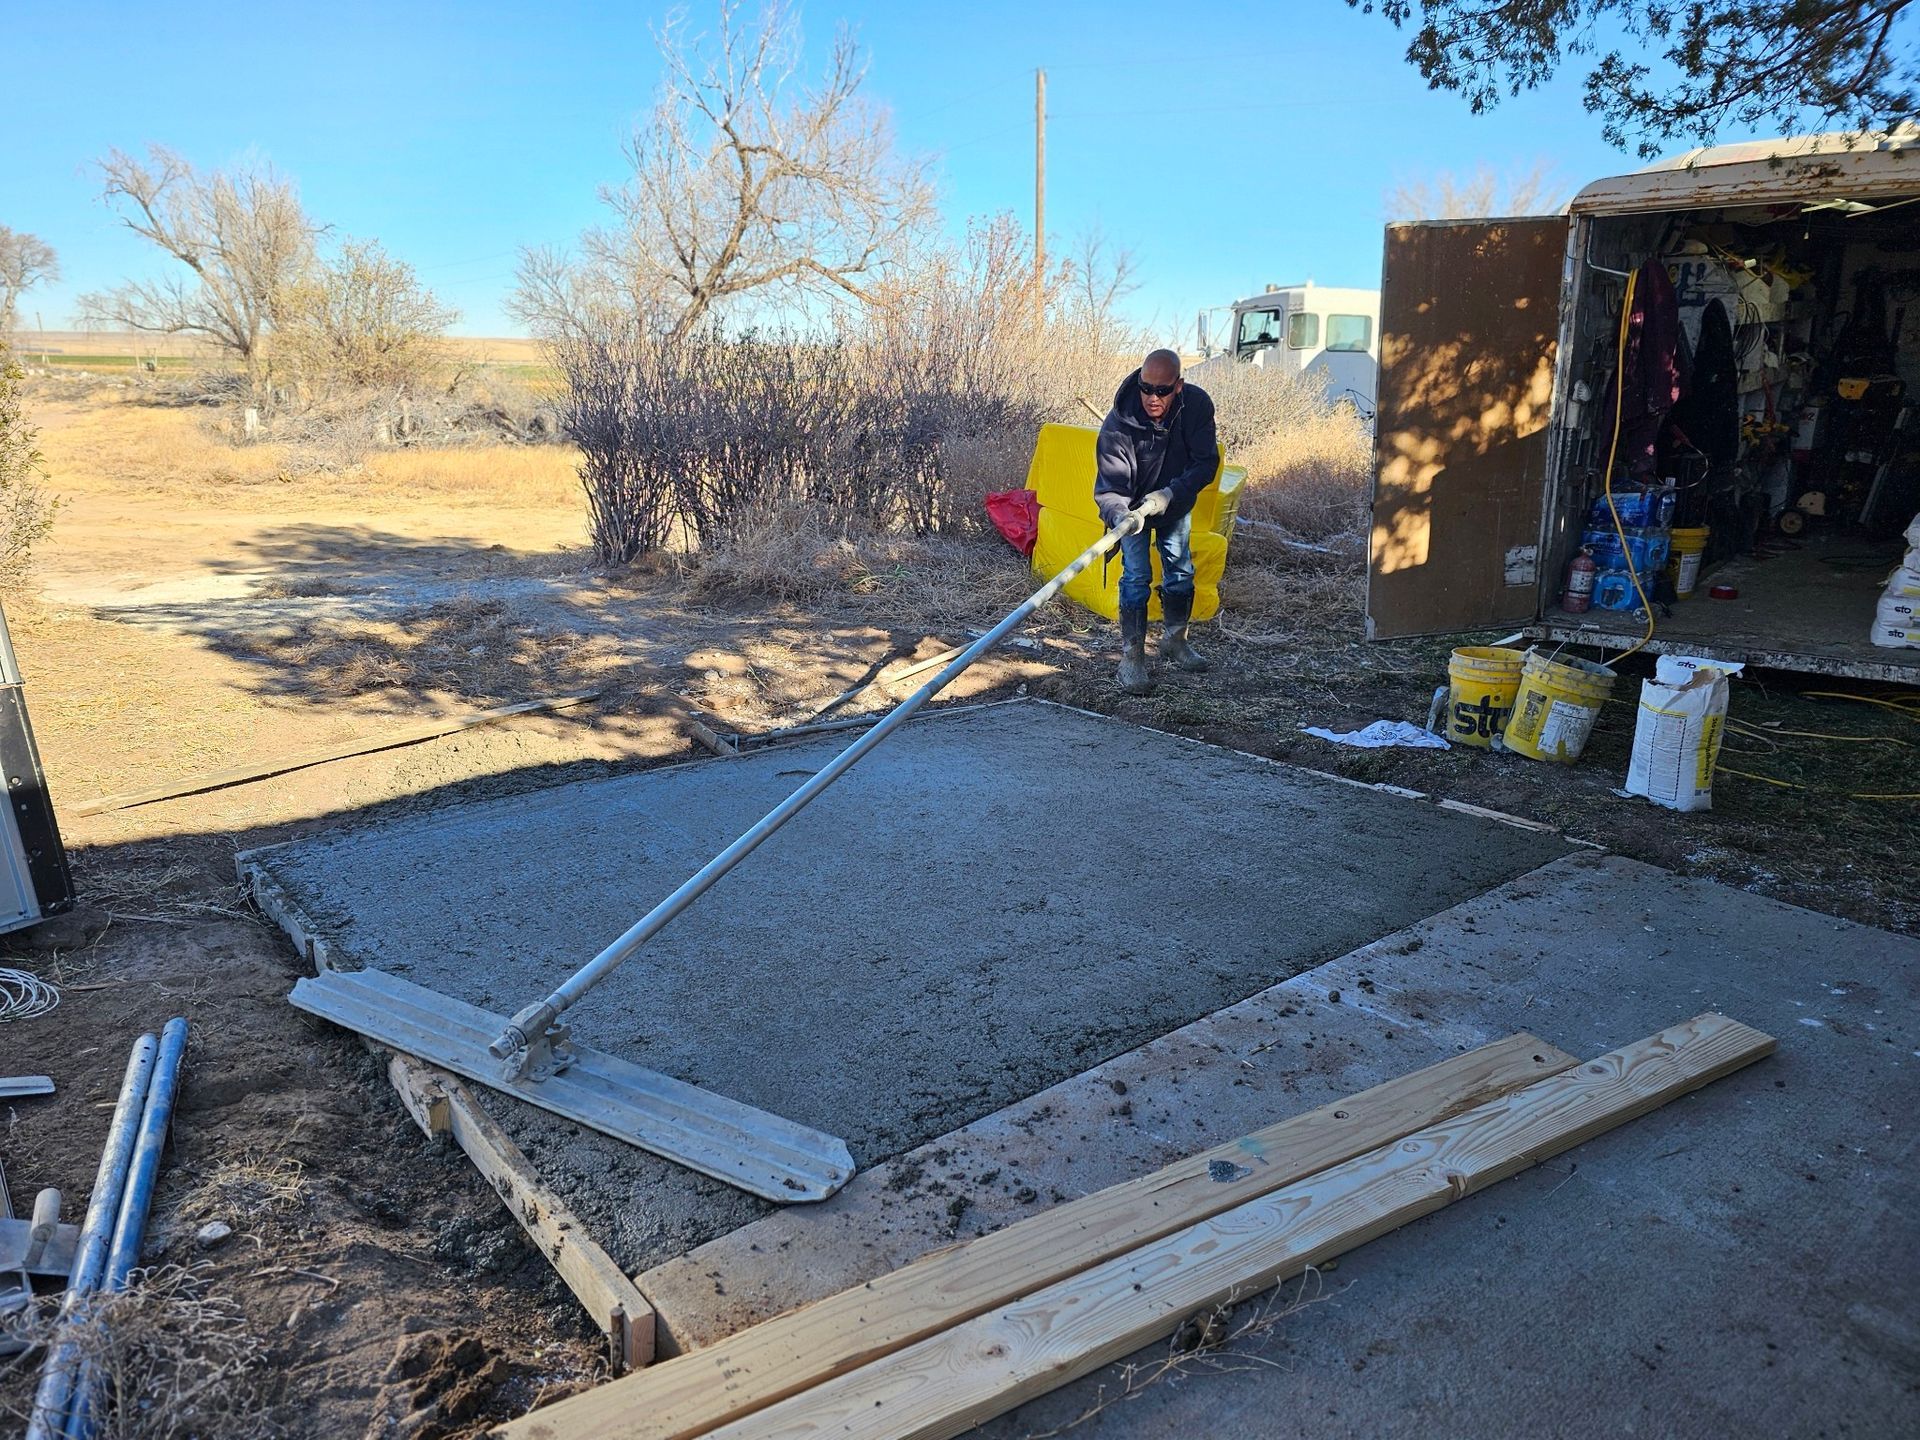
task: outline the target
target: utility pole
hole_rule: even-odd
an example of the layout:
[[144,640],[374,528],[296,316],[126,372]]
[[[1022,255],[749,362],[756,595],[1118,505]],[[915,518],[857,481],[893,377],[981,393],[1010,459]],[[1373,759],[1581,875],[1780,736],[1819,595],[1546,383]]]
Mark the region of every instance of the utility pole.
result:
[[1036,304],[1044,313],[1044,295],[1046,275],[1045,232],[1045,169],[1046,75],[1044,69],[1036,69],[1036,104],[1035,109],[1036,141],[1034,263],[1037,297]]

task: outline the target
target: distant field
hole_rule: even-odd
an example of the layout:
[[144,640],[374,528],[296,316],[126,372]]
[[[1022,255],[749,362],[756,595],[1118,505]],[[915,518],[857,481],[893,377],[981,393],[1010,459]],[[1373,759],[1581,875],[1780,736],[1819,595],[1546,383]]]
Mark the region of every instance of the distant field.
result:
[[[47,363],[88,368],[128,368],[151,359],[161,368],[178,369],[219,362],[219,353],[205,343],[185,337],[139,335],[128,332],[42,331],[18,330],[11,338],[16,354],[37,360],[44,356]],[[452,337],[443,343],[449,357],[485,365],[534,384],[559,378],[547,363],[539,342],[522,337]]]
[[157,369],[175,371],[189,371],[204,367],[208,362],[202,359],[180,356],[141,357],[111,354],[85,355],[52,353],[43,355],[28,348],[18,352],[31,359],[55,366],[81,369],[130,368],[151,361]]

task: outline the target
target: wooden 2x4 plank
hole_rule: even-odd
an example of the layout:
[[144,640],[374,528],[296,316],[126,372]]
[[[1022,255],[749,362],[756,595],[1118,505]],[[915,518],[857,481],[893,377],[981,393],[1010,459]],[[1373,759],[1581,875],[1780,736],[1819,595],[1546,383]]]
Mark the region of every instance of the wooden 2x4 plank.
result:
[[91,799],[70,807],[75,815],[92,815],[176,798],[261,779],[341,759],[417,743],[522,714],[557,711],[587,703],[598,697],[598,691],[521,702],[422,724],[376,736],[193,777],[152,788]]
[[944,1440],[1169,1334],[1196,1311],[1236,1301],[1495,1183],[1771,1053],[1775,1040],[1726,1017],[1710,1013],[1457,1116],[1123,1256],[709,1433],[713,1440],[801,1440],[831,1434],[844,1440]]
[[1268,1127],[1150,1174],[1044,1212],[741,1332],[727,1340],[536,1412],[501,1432],[510,1436],[622,1437],[626,1440],[684,1440],[855,1368],[1117,1255],[1579,1063],[1529,1034],[1519,1034]]
[[541,1180],[516,1143],[503,1131],[459,1078],[408,1055],[393,1053],[387,1073],[405,1107],[427,1135],[449,1135],[493,1187],[500,1199],[610,1339],[616,1364],[627,1370],[647,1366],[653,1359],[657,1319],[652,1307],[561,1200]]

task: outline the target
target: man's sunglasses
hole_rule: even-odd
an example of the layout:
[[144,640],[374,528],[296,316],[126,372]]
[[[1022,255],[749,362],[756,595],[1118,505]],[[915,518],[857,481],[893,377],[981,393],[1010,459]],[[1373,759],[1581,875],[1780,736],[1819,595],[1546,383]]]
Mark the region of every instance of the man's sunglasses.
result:
[[1166,384],[1153,384],[1142,379],[1137,382],[1141,393],[1157,397],[1167,397],[1173,395],[1179,387],[1179,381]]

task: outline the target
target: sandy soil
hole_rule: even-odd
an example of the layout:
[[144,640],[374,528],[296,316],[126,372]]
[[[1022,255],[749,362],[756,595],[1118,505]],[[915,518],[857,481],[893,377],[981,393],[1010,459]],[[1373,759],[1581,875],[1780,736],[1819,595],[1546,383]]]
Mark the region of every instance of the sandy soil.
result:
[[[601,1373],[598,1336],[465,1159],[426,1146],[364,1050],[284,1003],[297,963],[282,938],[244,905],[232,881],[233,852],[335,825],[702,754],[656,700],[666,690],[694,697],[724,727],[752,730],[801,719],[897,657],[933,654],[1023,589],[1018,559],[984,544],[967,564],[978,593],[947,594],[935,614],[918,588],[863,585],[811,607],[700,603],[671,568],[609,576],[589,566],[567,454],[502,447],[405,459],[358,475],[289,477],[271,453],[232,450],[209,437],[203,413],[141,404],[137,394],[42,392],[34,409],[63,513],[40,561],[40,595],[7,600],[33,717],[82,899],[75,913],[4,941],[9,958],[69,987],[56,1013],[4,1029],[5,1072],[53,1074],[60,1093],[0,1110],[0,1138],[16,1208],[55,1183],[78,1219],[129,1044],[176,1012],[194,1023],[190,1068],[146,1259],[198,1267],[196,1284],[235,1300],[261,1352],[258,1434],[460,1436]],[[1781,733],[1742,760],[1808,790],[1724,782],[1713,814],[1681,818],[1618,798],[1633,711],[1612,708],[1587,763],[1568,769],[1470,753],[1346,752],[1300,735],[1298,725],[1422,717],[1448,643],[1359,646],[1352,573],[1306,574],[1326,561],[1246,550],[1237,552],[1231,640],[1209,628],[1214,674],[1169,679],[1146,700],[1113,693],[1109,630],[1063,611],[1034,625],[1043,648],[983,665],[955,688],[961,696],[1033,692],[1252,751],[1527,815],[1632,856],[1890,928],[1912,930],[1911,804],[1847,800],[1850,790],[1915,790],[1911,721],[1864,706],[1801,698],[1791,681],[1741,689],[1737,713]],[[427,716],[597,687],[598,704],[134,809],[77,818],[75,801],[390,730]],[[1793,730],[1867,735],[1864,745],[1796,739]],[[209,1250],[194,1235],[211,1218],[236,1232]],[[0,1376],[0,1406],[23,1403],[23,1376]]]

